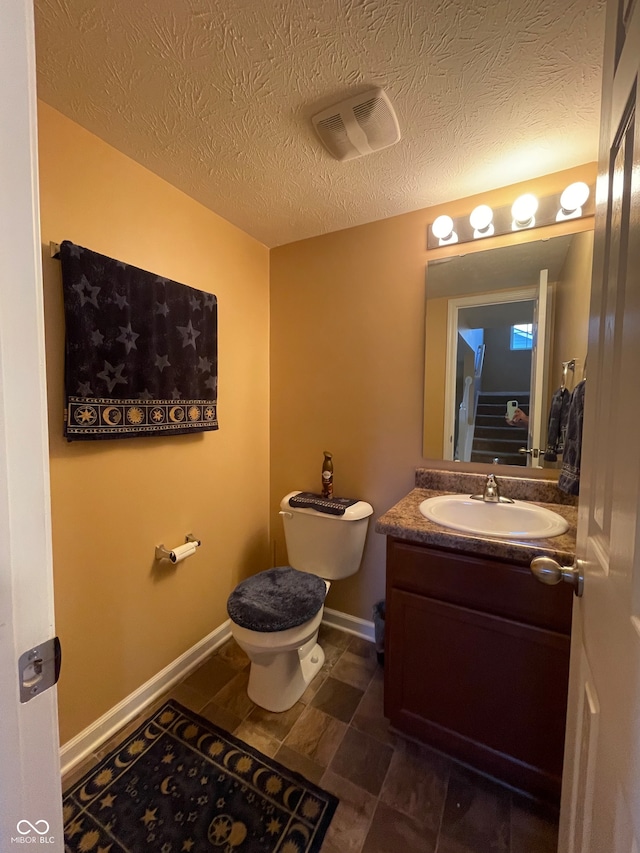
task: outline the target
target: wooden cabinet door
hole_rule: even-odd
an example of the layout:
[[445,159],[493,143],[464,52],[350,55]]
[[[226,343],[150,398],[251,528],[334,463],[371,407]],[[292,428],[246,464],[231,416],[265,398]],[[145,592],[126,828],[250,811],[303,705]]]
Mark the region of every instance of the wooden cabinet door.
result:
[[392,587],[388,609],[390,624],[386,663],[386,712],[394,726],[449,754],[524,790],[552,799],[559,798],[564,738],[569,660],[569,636],[397,589]]

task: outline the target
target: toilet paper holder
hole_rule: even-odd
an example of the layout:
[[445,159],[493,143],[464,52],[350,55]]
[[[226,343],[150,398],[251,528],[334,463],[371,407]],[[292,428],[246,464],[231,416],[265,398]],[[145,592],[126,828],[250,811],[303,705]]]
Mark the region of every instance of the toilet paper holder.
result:
[[[172,550],[167,549],[163,544],[156,545],[155,552],[155,560],[168,560],[175,563],[185,558],[179,554],[184,549],[184,545]],[[192,533],[185,534],[185,545],[192,543],[195,547],[194,549],[201,546],[201,540],[195,537]]]

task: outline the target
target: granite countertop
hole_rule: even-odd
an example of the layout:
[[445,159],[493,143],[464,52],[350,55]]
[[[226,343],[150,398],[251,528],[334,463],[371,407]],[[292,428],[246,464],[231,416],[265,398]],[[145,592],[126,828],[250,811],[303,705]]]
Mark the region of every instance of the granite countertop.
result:
[[[437,471],[437,476],[430,478],[428,469],[418,469],[415,488],[376,521],[375,530],[379,533],[420,544],[430,545],[478,556],[495,557],[527,565],[534,556],[547,556],[557,560],[564,565],[572,564],[575,554],[577,511],[575,500],[556,495],[557,487],[553,481],[535,481],[522,478],[499,477],[503,495],[520,500],[529,500],[555,512],[565,518],[570,525],[566,534],[546,539],[510,539],[466,533],[446,528],[425,518],[419,511],[419,505],[425,499],[443,494],[476,493],[482,492],[485,475],[462,475],[454,472],[451,479],[441,476],[447,472]],[[529,492],[531,499],[524,494]]]

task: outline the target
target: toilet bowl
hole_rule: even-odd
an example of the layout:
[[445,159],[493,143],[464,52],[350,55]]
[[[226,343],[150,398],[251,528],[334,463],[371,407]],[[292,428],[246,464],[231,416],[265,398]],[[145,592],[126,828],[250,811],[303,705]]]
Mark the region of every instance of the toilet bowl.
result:
[[[232,633],[236,641],[249,657],[251,662],[247,694],[254,703],[270,711],[277,712],[288,710],[302,695],[307,686],[323,666],[325,658],[324,652],[317,640],[324,609],[323,603],[314,616],[298,626],[281,631],[265,632],[248,629],[232,621]],[[326,582],[327,592],[330,584]]]
[[233,638],[249,657],[251,663],[247,694],[254,703],[270,711],[281,712],[293,706],[322,667],[325,657],[317,638],[324,611],[324,600],[332,581],[356,573],[361,561],[369,518],[374,509],[364,501],[327,501],[305,492],[290,492],[280,503],[290,565],[267,570],[242,581],[230,595],[227,604]]

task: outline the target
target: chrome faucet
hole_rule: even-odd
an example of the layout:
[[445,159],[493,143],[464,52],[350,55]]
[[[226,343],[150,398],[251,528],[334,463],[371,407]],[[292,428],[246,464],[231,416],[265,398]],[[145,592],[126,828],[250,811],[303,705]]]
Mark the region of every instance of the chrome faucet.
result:
[[488,474],[486,480],[482,498],[486,502],[500,502],[500,488],[497,479],[494,474]]
[[500,487],[497,478],[494,474],[490,473],[486,478],[484,489],[482,494],[472,495],[469,497],[473,500],[481,500],[485,502],[498,503],[515,503],[512,499],[500,496]]

